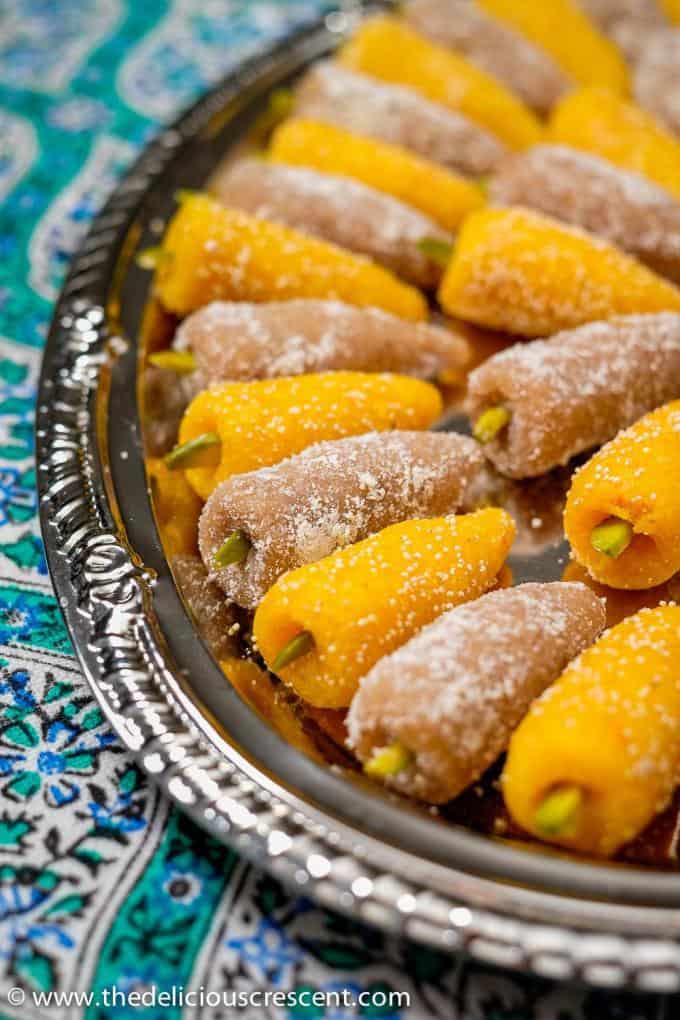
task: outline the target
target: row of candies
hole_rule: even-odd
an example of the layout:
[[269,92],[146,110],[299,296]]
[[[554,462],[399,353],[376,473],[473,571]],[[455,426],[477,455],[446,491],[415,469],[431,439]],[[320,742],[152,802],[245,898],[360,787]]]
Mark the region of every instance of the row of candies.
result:
[[[573,478],[564,523],[575,559],[594,580],[616,588],[645,590],[671,583],[680,566],[680,402],[680,219],[680,141],[626,97],[630,77],[621,54],[573,2],[412,1],[399,16],[368,19],[332,60],[312,67],[292,97],[276,97],[292,116],[275,128],[265,158],[239,160],[217,176],[212,195],[185,195],[156,254],[155,296],[181,321],[170,350],[152,354],[150,371],[156,424],[150,473],[166,541],[174,554],[200,552],[205,570],[191,585],[214,631],[229,628],[225,604],[254,612],[253,645],[273,672],[324,720],[347,707],[348,742],[367,774],[404,793],[438,805],[461,793],[509,746],[502,787],[509,810],[525,831],[585,852],[612,855],[669,802],[680,765],[678,655],[680,608],[666,604],[643,610],[603,634],[605,609],[589,587],[572,581],[507,587],[504,564],[516,531],[509,514],[483,504],[490,471],[521,479],[542,474],[583,451],[603,447]],[[475,368],[466,382],[474,438],[428,431],[443,411],[439,384],[463,379],[470,353],[464,332],[448,320],[435,324],[423,291],[435,291],[444,314],[522,339]],[[673,34],[653,2],[591,2],[616,40],[649,38]],[[215,637],[232,677],[237,668],[221,632]]]

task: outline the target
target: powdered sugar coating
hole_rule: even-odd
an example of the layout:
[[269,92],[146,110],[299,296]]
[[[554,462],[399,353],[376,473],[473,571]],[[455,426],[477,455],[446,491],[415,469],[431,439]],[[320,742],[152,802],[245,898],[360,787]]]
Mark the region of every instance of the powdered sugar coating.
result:
[[678,782],[680,771],[680,639],[680,607],[673,604],[644,609],[606,632],[593,647],[584,651],[569,667],[563,676],[536,701],[513,738],[502,781],[506,802],[516,820],[528,830],[534,831],[533,815],[544,794],[558,785],[575,785],[585,792],[578,826],[555,837],[555,841],[585,852],[609,856],[643,830],[654,816],[665,808]]
[[353,132],[402,146],[450,169],[474,176],[490,173],[508,150],[499,139],[461,114],[428,100],[409,88],[384,83],[357,72],[350,71],[331,61],[321,61],[307,73],[296,93],[296,112],[301,116],[333,124]]
[[226,382],[207,388],[193,400],[183,418],[179,435],[180,445],[204,433],[216,433],[220,439],[218,463],[213,456],[212,464],[187,468],[186,475],[191,486],[205,501],[219,483],[234,475],[273,465],[318,442],[401,428],[417,430],[430,428],[442,412],[442,398],[439,389],[428,383],[399,374],[337,371],[247,382]]
[[196,193],[186,197],[169,223],[163,241],[163,253],[154,278],[154,292],[166,310],[183,317],[215,300],[245,300],[257,302],[303,298],[345,301],[359,307],[379,307],[409,320],[422,321],[427,317],[427,304],[422,293],[370,259],[285,226],[252,216],[240,210],[226,207],[206,194]]
[[[476,444],[464,435],[441,433],[394,432],[368,434],[315,445],[273,467],[238,475],[222,483],[207,501],[199,523],[199,544],[205,565],[231,601],[247,608],[255,608],[269,587],[286,571],[316,560],[408,517],[437,516],[470,507],[484,460]],[[216,570],[213,556],[228,535],[239,528],[253,544],[244,563]]]
[[529,106],[541,113],[548,113],[554,104],[571,86],[570,80],[549,55],[515,31],[486,14],[468,0],[412,0],[405,6],[404,15],[413,28],[439,45],[451,47],[510,88]]
[[672,30],[656,31],[649,36],[638,57],[633,78],[634,95],[637,102],[663,121],[670,130],[676,133],[680,133],[680,27]]
[[[612,587],[628,589],[647,589],[664,583],[680,570],[680,488],[678,484],[680,457],[680,400],[675,400],[655,409],[618,434],[574,474],[565,509],[564,524],[574,557],[597,580]],[[629,522],[633,529],[632,541],[615,559],[597,551],[591,542],[592,530],[611,514]]]
[[629,316],[593,323],[541,340],[511,347],[493,356],[469,375],[467,407],[473,421],[487,407],[502,405],[512,413],[510,422],[495,439],[484,446],[485,453],[499,470],[513,478],[537,476],[581,452],[606,442],[645,413],[680,395],[680,314],[662,313],[651,315]]
[[301,299],[284,302],[254,303],[240,302],[213,302],[184,320],[177,331],[174,347],[193,350],[201,376],[211,384],[224,380],[253,380],[334,370],[352,369],[358,371],[394,371],[422,378],[433,378],[445,371],[457,371],[467,362],[469,346],[462,336],[447,329],[400,319],[377,308],[360,308],[340,302]]
[[569,661],[597,638],[605,623],[604,605],[584,584],[557,582],[547,584],[531,583],[491,592],[438,618],[395,652],[379,661],[361,681],[348,715],[348,742],[364,762],[378,749],[398,739],[415,755],[410,766],[386,780],[392,788],[436,804],[451,799],[482,774],[506,747],[512,733],[536,697],[558,677]]
[[511,155],[503,161],[490,185],[489,198],[497,204],[527,206],[606,238],[637,257],[656,271],[680,282],[680,203],[669,193],[643,176],[620,168],[602,158],[560,145],[539,145],[525,152]]
[[314,637],[313,649],[281,671],[282,678],[304,699],[319,707],[348,707],[361,677],[383,656],[391,652],[442,613],[489,590],[495,585],[516,532],[511,518],[502,509],[486,508],[470,514],[404,521],[388,527],[362,541],[284,575],[265,595],[254,618],[254,636],[266,661],[271,664],[283,645],[301,630],[308,630]]
[[275,221],[329,241],[347,249],[370,256],[410,282],[428,288],[435,287],[442,275],[442,269],[419,250],[418,243],[425,238],[434,238],[451,243],[451,236],[427,216],[396,198],[347,177],[323,173],[308,168],[248,159],[233,164],[215,181],[214,194],[228,205],[239,208],[260,218]]
[[619,315],[680,310],[680,290],[610,243],[581,229],[521,206],[507,208],[491,207],[471,214],[462,226],[453,255],[439,291],[440,302],[448,314],[487,327],[527,337],[544,337],[560,330]]

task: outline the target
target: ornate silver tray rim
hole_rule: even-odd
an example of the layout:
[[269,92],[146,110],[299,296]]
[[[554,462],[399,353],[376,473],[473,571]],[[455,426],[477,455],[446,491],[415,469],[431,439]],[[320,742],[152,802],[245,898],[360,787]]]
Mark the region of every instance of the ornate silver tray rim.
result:
[[[259,95],[335,45],[349,18],[336,14],[240,67],[149,145],[98,216],[73,263],[56,308],[43,362],[35,430],[42,531],[54,586],[83,671],[107,717],[127,747],[170,798],[212,834],[278,876],[331,907],[444,950],[469,952],[478,959],[559,979],[666,992],[680,988],[680,909],[666,907],[680,892],[678,877],[577,863],[543,855],[532,856],[466,833],[456,835],[465,866],[454,867],[394,845],[366,832],[366,802],[380,819],[379,799],[354,790],[357,805],[341,819],[329,807],[343,780],[327,775],[328,798],[304,795],[218,731],[190,693],[179,662],[199,661],[216,684],[220,673],[193,629],[166,570],[148,502],[134,396],[125,407],[125,392],[134,394],[137,353],[119,318],[119,276],[139,238],[139,209],[160,186],[168,169],[201,140],[205,145],[243,112],[246,96]],[[244,724],[279,755],[286,746],[232,694],[222,692],[236,717],[235,732]],[[554,891],[517,884],[533,868],[537,876],[551,875]],[[121,508],[121,471],[140,508]],[[628,881],[639,887],[638,903],[621,901]],[[644,904],[643,888],[650,888],[655,905]],[[580,882],[592,890],[589,896],[578,895]],[[172,638],[162,623],[173,619]],[[305,762],[308,776],[319,767]],[[150,534],[140,533],[139,516]]]

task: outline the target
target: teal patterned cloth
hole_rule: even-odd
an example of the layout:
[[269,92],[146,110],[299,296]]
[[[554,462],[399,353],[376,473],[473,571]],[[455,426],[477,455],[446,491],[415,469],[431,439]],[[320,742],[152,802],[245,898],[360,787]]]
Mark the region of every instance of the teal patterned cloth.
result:
[[[587,992],[484,968],[392,939],[325,911],[289,892],[211,840],[171,807],[135,768],[104,720],[78,670],[49,581],[38,528],[32,441],[33,410],[41,347],[64,271],[92,216],[140,147],[200,91],[252,53],[322,11],[322,0],[283,2],[211,0],[0,0],[0,739],[0,1013],[9,1017],[171,1020],[228,1017],[397,1017],[463,1020],[654,1020],[674,1004],[650,997]],[[411,1007],[385,1010],[379,998],[362,1012],[305,1005],[216,1007],[207,992],[266,990],[389,990],[409,992]],[[205,1005],[107,1006],[102,993],[113,986],[120,990],[204,990]],[[73,992],[92,994],[89,1002],[59,998]],[[40,1006],[36,994],[57,993],[50,1006]]]

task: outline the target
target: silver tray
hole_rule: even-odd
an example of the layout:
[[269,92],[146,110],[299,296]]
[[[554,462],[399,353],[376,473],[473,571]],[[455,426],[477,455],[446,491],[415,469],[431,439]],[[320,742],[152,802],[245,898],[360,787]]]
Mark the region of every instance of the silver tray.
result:
[[[563,980],[576,978],[594,984],[664,991],[680,988],[680,876],[647,868],[583,862],[540,849],[509,845],[438,820],[351,782],[284,743],[232,690],[189,618],[162,551],[147,492],[136,394],[138,363],[137,339],[150,281],[133,256],[154,243],[172,211],[178,187],[201,187],[225,151],[241,140],[274,87],[284,85],[311,62],[334,48],[349,19],[338,13],[242,67],[202,99],[148,147],[97,218],[73,265],[57,306],[44,356],[37,419],[37,455],[42,527],[52,578],[81,666],[102,708],[126,746],[171,799],[212,834],[282,879],[333,908],[447,951],[464,951],[489,962]],[[550,566],[539,561],[533,576],[550,576]]]

